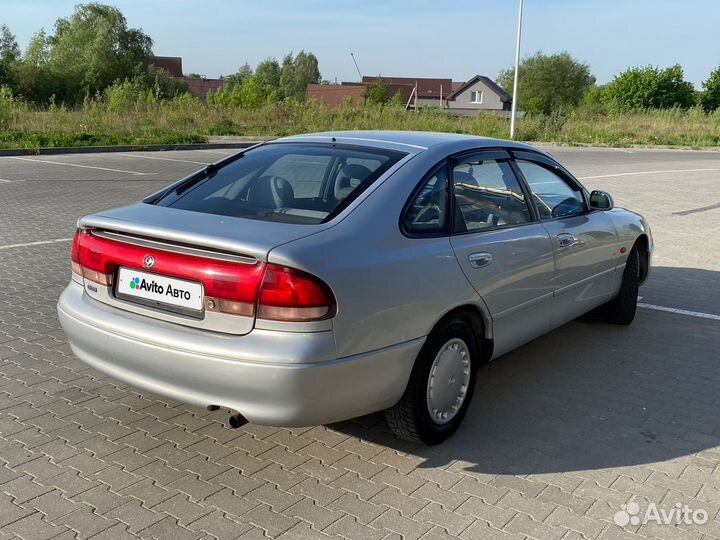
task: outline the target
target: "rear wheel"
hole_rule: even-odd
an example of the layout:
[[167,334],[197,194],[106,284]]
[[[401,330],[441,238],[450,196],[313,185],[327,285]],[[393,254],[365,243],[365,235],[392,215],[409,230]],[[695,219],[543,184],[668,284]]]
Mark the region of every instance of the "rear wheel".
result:
[[466,412],[473,394],[477,361],[476,339],[469,324],[461,317],[452,317],[435,329],[428,338],[416,360],[407,388],[400,401],[393,407],[385,411],[388,424],[396,436],[403,439],[433,445],[444,441],[458,428]]
[[636,311],[640,278],[640,268],[639,251],[637,245],[634,245],[628,257],[624,271],[620,290],[617,296],[605,306],[605,311],[604,315],[607,322],[620,325],[630,325],[634,319]]

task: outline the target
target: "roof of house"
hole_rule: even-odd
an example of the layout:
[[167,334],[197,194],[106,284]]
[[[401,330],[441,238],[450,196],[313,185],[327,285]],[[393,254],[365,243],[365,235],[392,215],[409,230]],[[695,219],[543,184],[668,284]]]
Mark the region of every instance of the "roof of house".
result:
[[454,100],[457,95],[458,95],[474,84],[479,81],[483,83],[500,97],[501,101],[506,102],[512,101],[512,97],[496,83],[487,76],[477,75],[455,90],[447,96],[447,100]]
[[[343,83],[341,84],[308,84],[306,94],[306,100],[316,99],[324,103],[327,107],[332,108],[338,107],[344,104],[349,97],[355,106],[361,104],[364,98],[368,83]],[[401,84],[387,83],[388,96],[392,98],[395,94],[399,93],[403,102],[407,102],[410,97],[414,86]]]
[[178,77],[183,77],[182,64],[182,57],[158,56],[150,56],[147,61],[148,65],[152,65],[157,68],[161,68],[167,70],[171,76]]
[[441,95],[445,96],[452,92],[453,83],[451,79],[447,78],[427,78],[405,77],[367,76],[362,76],[362,83],[371,83],[376,82],[381,79],[389,85],[408,85],[414,87],[417,82],[418,92],[418,98],[440,98]]
[[361,84],[356,85],[322,84],[308,84],[306,92],[306,101],[316,99],[320,102],[324,103],[327,108],[336,108],[342,106],[349,98],[354,105],[359,105],[363,102],[366,86]]

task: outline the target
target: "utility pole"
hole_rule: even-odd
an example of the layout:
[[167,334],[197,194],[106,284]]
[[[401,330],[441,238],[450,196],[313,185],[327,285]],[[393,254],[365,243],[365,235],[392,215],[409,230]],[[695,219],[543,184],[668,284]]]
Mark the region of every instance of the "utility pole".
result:
[[354,56],[354,53],[351,52],[350,54],[352,58],[357,71],[360,78],[360,82],[362,82],[362,75],[360,70],[359,69],[358,65]]
[[515,66],[512,102],[511,111],[511,117],[510,138],[514,140],[516,132],[516,122],[518,99],[518,90],[519,70],[522,26],[523,6],[523,0],[520,0],[519,7],[519,11],[517,35]]

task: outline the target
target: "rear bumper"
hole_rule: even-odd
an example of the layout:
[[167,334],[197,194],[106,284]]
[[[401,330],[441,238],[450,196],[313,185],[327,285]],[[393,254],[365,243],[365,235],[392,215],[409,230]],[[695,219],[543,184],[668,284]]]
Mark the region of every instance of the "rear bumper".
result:
[[333,332],[291,333],[256,329],[246,336],[228,336],[186,328],[120,311],[89,298],[78,284],[72,282],[61,295],[58,305],[59,319],[74,352],[85,363],[132,386],[198,406],[216,405],[238,411],[252,423],[287,426],[316,425],[347,419],[387,408],[399,400],[406,387],[414,361],[424,341],[419,339],[368,353],[337,359]]

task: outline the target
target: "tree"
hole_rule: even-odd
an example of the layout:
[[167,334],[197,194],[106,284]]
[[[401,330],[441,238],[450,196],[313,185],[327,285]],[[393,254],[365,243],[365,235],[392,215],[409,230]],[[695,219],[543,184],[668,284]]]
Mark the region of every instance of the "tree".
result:
[[390,99],[389,90],[388,86],[382,78],[378,76],[378,79],[367,86],[364,96],[365,103],[370,104],[386,104]]
[[15,77],[17,91],[27,100],[38,103],[46,103],[53,96],[61,94],[63,87],[58,78],[52,75],[48,66],[50,58],[50,47],[49,38],[45,31],[42,30],[33,35],[25,51],[21,61],[15,64]]
[[[523,59],[519,67],[519,98],[518,107],[529,112],[542,112],[548,114],[553,110],[565,106],[575,106],[579,104],[587,90],[595,83],[595,77],[591,74],[589,65],[574,59],[568,52],[561,52],[550,55],[546,55],[540,51],[533,55]],[[508,68],[499,74],[497,81],[508,92],[512,92],[514,76],[514,68]]]
[[307,85],[313,83],[319,83],[321,79],[317,59],[313,53],[309,53],[302,50],[293,58],[292,53],[288,54],[284,57],[281,70],[280,85],[285,97],[299,101],[304,101],[306,93]]
[[44,30],[41,30],[33,35],[23,57],[24,62],[36,67],[45,66],[50,62],[50,41],[48,36]]
[[5,85],[11,88],[16,87],[15,65],[20,58],[20,50],[15,37],[5,23],[0,26],[0,86]]
[[5,62],[13,62],[20,59],[20,50],[15,37],[5,23],[0,26],[0,61]]
[[280,88],[281,68],[277,60],[273,58],[267,58],[258,64],[255,71],[255,75],[259,84],[277,90]]
[[688,108],[692,106],[695,101],[694,87],[691,83],[684,80],[684,72],[679,64],[663,69],[656,66],[633,67],[616,76],[612,82],[608,84],[605,94],[605,98],[610,105],[617,110],[624,111],[643,109],[658,109],[676,107]]
[[245,83],[248,79],[252,77],[254,73],[250,65],[247,62],[241,66],[236,73],[230,75],[225,78],[225,82],[224,84],[227,89],[230,90],[237,85],[239,86]]
[[700,96],[699,102],[700,104],[706,112],[711,112],[719,108],[720,108],[720,66],[712,72],[707,80],[702,82],[703,90]]
[[26,60],[36,66],[48,65],[49,75],[59,81],[61,90],[58,96],[62,101],[77,102],[83,99],[84,95],[93,95],[117,81],[132,77],[144,71],[146,60],[151,53],[152,39],[138,29],[129,28],[125,17],[117,8],[99,3],[89,3],[77,5],[74,12],[69,18],[59,18],[56,22],[53,35],[36,34],[26,56]]
[[292,53],[288,53],[283,58],[281,69],[280,87],[283,97],[288,98],[293,90],[294,80],[294,70],[293,57]]

